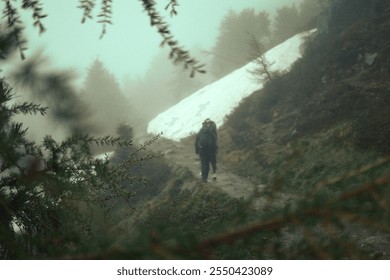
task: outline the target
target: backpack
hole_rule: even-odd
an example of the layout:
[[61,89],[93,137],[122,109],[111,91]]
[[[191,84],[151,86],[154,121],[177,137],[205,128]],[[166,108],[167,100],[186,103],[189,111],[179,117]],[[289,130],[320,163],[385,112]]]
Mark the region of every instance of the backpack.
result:
[[203,127],[202,128],[199,132],[198,137],[198,144],[200,149],[207,149],[207,150],[216,148],[216,140],[217,142],[216,135],[216,129],[215,124],[210,124]]

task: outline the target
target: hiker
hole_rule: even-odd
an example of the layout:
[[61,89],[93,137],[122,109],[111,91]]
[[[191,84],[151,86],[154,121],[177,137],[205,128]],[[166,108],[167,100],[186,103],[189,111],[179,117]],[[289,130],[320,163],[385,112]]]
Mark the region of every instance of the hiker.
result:
[[212,176],[213,180],[216,180],[216,172],[217,168],[216,165],[217,143],[218,138],[217,137],[217,130],[215,122],[208,118],[202,123],[202,127],[196,136],[195,147],[195,152],[199,155],[201,163],[201,176],[203,182],[207,182],[208,177],[210,169],[210,163],[211,165],[213,175]]

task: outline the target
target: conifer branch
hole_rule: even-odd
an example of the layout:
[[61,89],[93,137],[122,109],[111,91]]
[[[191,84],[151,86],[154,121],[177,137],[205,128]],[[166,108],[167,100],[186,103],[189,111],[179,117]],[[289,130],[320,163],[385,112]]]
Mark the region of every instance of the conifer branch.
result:
[[262,83],[265,81],[270,82],[274,80],[275,76],[279,75],[278,71],[271,71],[271,69],[270,69],[274,63],[270,63],[265,56],[264,47],[252,34],[250,43],[253,53],[253,59],[257,66],[254,70],[249,71],[249,73],[253,75],[258,81]]
[[84,22],[88,19],[92,19],[92,12],[95,5],[96,0],[79,0],[79,4],[80,3],[78,7],[79,8],[83,11],[83,15],[82,18],[81,23],[86,23]]
[[40,33],[42,33],[46,30],[41,20],[46,17],[47,17],[47,15],[42,13],[42,4],[37,0],[23,0],[22,4],[22,8],[26,10],[31,9],[32,9],[32,15],[34,22],[33,24],[34,26],[39,28]]
[[105,35],[107,27],[108,24],[112,24],[111,18],[112,14],[112,0],[102,0],[101,5],[101,11],[99,15],[97,17],[101,19],[97,22],[101,24],[102,24],[102,32],[100,38],[101,38]]
[[144,161],[153,159],[157,158],[161,156],[161,154],[148,155],[140,158],[135,157],[137,154],[148,147],[154,143],[161,137],[162,133],[160,133],[155,136],[141,145],[139,147],[129,154],[128,158],[121,164],[121,168],[125,170],[126,170],[131,166],[139,164],[142,164]]
[[27,42],[22,36],[22,32],[24,28],[21,19],[20,21],[20,16],[17,10],[13,5],[10,0],[6,0],[8,1],[5,1],[5,6],[3,12],[4,17],[7,19],[7,28],[11,31],[11,35],[12,34],[20,54],[20,55],[23,61],[25,58],[24,52],[27,48],[26,46]]
[[4,79],[0,79],[0,104],[3,104],[11,100],[12,99],[13,93],[12,88],[9,87],[3,80]]
[[[150,19],[150,24],[155,27],[163,39],[160,45],[162,47],[167,44],[170,50],[169,58],[176,64],[183,64],[184,69],[190,69],[190,77],[194,77],[195,73],[205,73],[205,70],[203,69],[204,65],[200,65],[198,61],[190,56],[188,51],[184,50],[183,47],[179,46],[177,41],[173,39],[173,35],[171,33],[168,25],[162,18],[155,8],[156,2],[153,0],[140,0],[146,13],[147,13]],[[176,14],[175,6],[178,6],[177,1],[171,1],[166,8],[171,7]]]
[[124,147],[133,145],[132,140],[124,139],[120,137],[107,136],[103,137],[95,137],[87,135],[80,135],[78,136],[74,136],[67,139],[62,142],[60,146],[63,147],[71,147],[71,146],[79,144],[81,142],[88,145],[94,144],[98,146],[115,146]]
[[10,125],[9,134],[9,138],[13,139],[16,142],[20,142],[18,143],[24,142],[23,139],[27,130],[29,129],[25,128],[27,129],[22,129],[22,123],[13,123]]
[[177,0],[170,0],[170,2],[166,5],[165,9],[168,10],[170,7],[171,11],[170,9],[170,15],[173,16],[177,15],[176,7],[180,5],[178,4]]
[[38,104],[35,104],[31,102],[24,102],[19,104],[15,104],[8,110],[15,114],[20,114],[18,113],[27,114],[34,114],[41,113],[39,114],[44,115],[47,113],[48,107],[44,107]]

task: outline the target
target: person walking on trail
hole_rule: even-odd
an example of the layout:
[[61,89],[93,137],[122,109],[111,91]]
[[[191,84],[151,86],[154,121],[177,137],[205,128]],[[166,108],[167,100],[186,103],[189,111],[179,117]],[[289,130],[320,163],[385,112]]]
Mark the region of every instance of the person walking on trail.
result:
[[217,168],[216,163],[216,157],[218,145],[217,144],[217,130],[215,122],[208,118],[202,123],[202,127],[196,136],[195,147],[195,152],[199,155],[201,163],[201,174],[203,182],[207,182],[210,169],[210,164],[211,166],[213,175],[212,176],[213,180],[216,180],[216,172]]

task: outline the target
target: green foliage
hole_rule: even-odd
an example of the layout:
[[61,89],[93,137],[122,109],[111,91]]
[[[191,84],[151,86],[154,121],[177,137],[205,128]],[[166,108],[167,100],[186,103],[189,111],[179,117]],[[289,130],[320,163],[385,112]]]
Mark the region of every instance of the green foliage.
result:
[[[159,136],[145,143],[138,147],[134,145],[128,146],[118,146],[115,150],[114,154],[110,159],[111,163],[116,166],[125,166],[126,174],[134,180],[123,183],[123,187],[130,190],[135,194],[131,199],[132,204],[137,204],[141,201],[146,201],[155,197],[160,193],[170,177],[173,175],[170,167],[164,158],[159,154],[152,153],[146,149],[155,142],[156,142]],[[131,140],[133,136],[132,127],[123,124],[117,127],[117,134],[123,139]],[[148,164],[144,164],[146,160]],[[130,162],[129,159],[133,159]]]
[[[285,191],[296,187],[286,173],[280,174],[281,179],[254,193],[248,200],[239,200],[233,199],[208,186],[177,184],[173,182],[158,199],[154,200],[140,213],[132,218],[132,224],[138,224],[130,234],[122,236],[123,245],[108,258],[167,259],[377,259],[389,257],[389,243],[384,241],[390,235],[388,188],[390,180],[386,172],[390,158],[385,158],[375,163],[358,167],[343,174],[314,183],[305,195],[295,195]],[[108,257],[107,253],[103,251],[103,256]]]
[[[375,112],[365,113],[367,114],[362,114],[362,117],[355,121],[353,125],[353,129],[355,133],[355,137],[354,141],[357,146],[363,149],[374,149],[385,155],[390,152],[390,121],[388,118],[384,118],[382,114],[390,114],[389,110],[387,106],[383,104],[382,106],[378,104],[382,109]],[[382,107],[386,106],[386,108]]]
[[[190,189],[184,189],[182,178],[176,178],[171,185],[167,186],[159,200],[155,200],[139,214],[134,216],[133,220],[137,225],[132,232],[131,236],[126,238],[122,251],[126,258],[153,259],[182,259],[205,258],[198,250],[192,250],[202,239],[206,239],[221,231],[227,230],[234,225],[241,225],[245,223],[245,218],[237,213],[242,214],[246,206],[243,202],[231,198],[225,194],[209,188],[192,183]],[[228,223],[224,222],[227,220],[231,221]],[[127,251],[126,248],[133,248]]]
[[[132,145],[132,127],[121,125],[118,129],[119,137],[94,137],[79,134],[59,142],[47,135],[39,145],[26,139],[26,131],[21,124],[11,121],[14,116],[21,113],[45,114],[48,108],[30,103],[12,104],[12,90],[1,81],[0,100],[0,258],[19,258],[145,259],[366,259],[389,258],[390,248],[388,238],[390,233],[389,156],[378,158],[377,152],[356,150],[355,143],[344,135],[351,136],[350,130],[342,128],[339,120],[348,121],[345,105],[361,96],[350,94],[359,88],[368,93],[367,88],[351,84],[324,89],[318,85],[326,65],[311,67],[309,62],[304,60],[296,69],[305,71],[282,76],[267,85],[263,91],[246,100],[227,122],[230,131],[240,136],[233,141],[233,153],[240,142],[244,160],[236,162],[234,169],[260,179],[262,184],[245,200],[234,199],[207,185],[198,185],[188,171],[171,170],[163,160],[143,166],[145,160],[158,158],[158,155],[143,153],[156,138],[138,147]],[[376,146],[387,145],[386,121],[380,122],[370,111],[365,111],[366,122],[354,124],[352,130],[360,136],[371,127],[375,128],[364,143],[377,140]],[[92,158],[91,144],[116,146],[112,161]],[[142,1],[157,27],[163,27],[153,12],[154,1]],[[95,1],[81,1],[87,19]],[[335,112],[337,124],[331,126],[328,108]],[[313,48],[311,53],[313,61],[332,61],[312,55],[320,50]],[[170,1],[167,7],[175,15],[176,1]],[[147,188],[143,175],[150,176],[151,188]],[[137,210],[125,207],[125,202],[138,206]],[[387,100],[383,94],[379,102],[367,103],[371,106]],[[373,107],[382,112],[387,112],[385,101],[383,107]],[[330,100],[340,93],[341,98],[331,104]],[[313,71],[310,82],[302,78]],[[286,114],[277,118],[273,110]],[[143,198],[133,200],[134,191]],[[305,114],[299,119],[296,112]],[[54,84],[61,84],[56,78]],[[339,2],[354,3],[347,0]]]
[[[355,54],[357,50],[368,53],[370,48],[387,54],[382,35],[388,31],[388,21],[383,21],[389,12],[373,11],[373,1],[334,1],[338,9],[334,10],[327,35],[322,34],[310,42],[302,59],[296,63],[291,71],[268,83],[260,93],[256,93],[242,103],[226,122],[230,149],[221,149],[222,156],[238,174],[255,178],[258,183],[265,184],[259,196],[270,200],[261,202],[254,222],[230,232],[226,232],[200,243],[210,251],[222,249],[232,253],[231,257],[243,256],[255,258],[300,259],[384,259],[390,258],[389,229],[389,188],[390,184],[388,146],[388,99],[386,94],[388,63],[381,61],[374,67],[369,67],[352,55],[344,59],[343,54]],[[236,245],[246,249],[238,252]],[[339,48],[341,43],[345,49],[342,53]],[[364,29],[357,23],[365,22]]]
[[[1,258],[53,258],[61,256],[74,250],[79,250],[85,242],[94,242],[90,221],[93,214],[92,208],[109,210],[113,201],[122,200],[130,203],[130,199],[133,194],[130,188],[123,188],[123,182],[129,177],[127,168],[132,165],[134,159],[130,157],[120,167],[115,167],[105,160],[93,158],[90,148],[91,144],[103,145],[130,146],[132,141],[116,137],[109,137],[96,138],[85,135],[72,137],[58,142],[49,136],[45,137],[41,145],[27,140],[25,131],[20,123],[12,122],[13,116],[18,113],[45,113],[47,108],[32,104],[8,105],[12,97],[12,90],[1,80],[0,95],[1,106],[0,139],[0,206],[1,210],[0,239],[0,248]],[[138,163],[144,159],[137,159]]]
[[[15,1],[5,0],[0,1],[4,4],[3,9],[3,14],[7,21],[7,29],[12,35],[12,39],[16,44],[19,50],[20,54],[23,60],[25,58],[24,51],[27,49],[26,44],[27,42],[24,37],[22,32],[24,28],[23,23],[21,20],[18,7],[14,5],[16,5]],[[40,33],[44,33],[45,28],[41,20],[46,17],[41,8],[42,4],[39,0],[22,0],[19,7],[23,10],[32,10],[32,15],[34,22],[34,26],[38,28]]]

